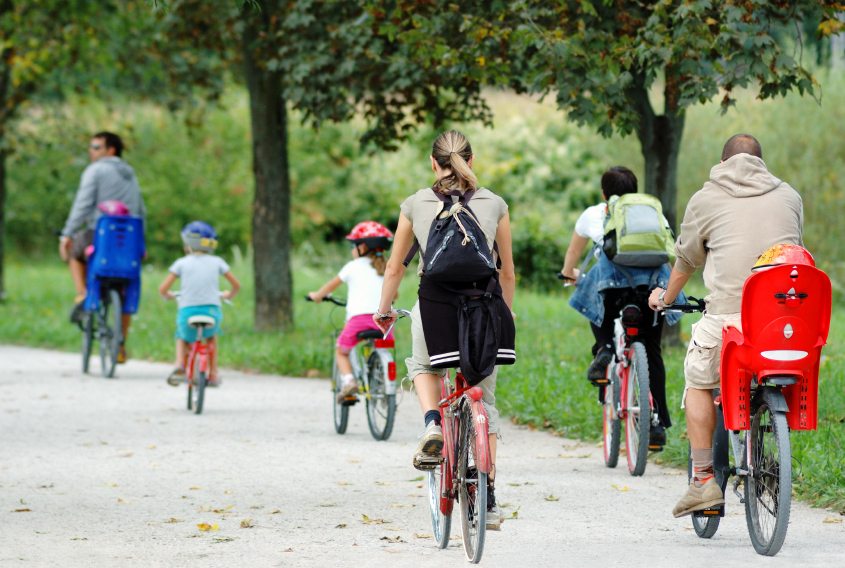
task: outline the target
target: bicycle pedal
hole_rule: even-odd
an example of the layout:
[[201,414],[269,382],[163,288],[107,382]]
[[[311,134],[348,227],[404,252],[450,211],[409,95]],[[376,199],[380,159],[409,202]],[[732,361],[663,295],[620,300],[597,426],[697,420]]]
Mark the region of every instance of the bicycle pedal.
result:
[[413,460],[413,464],[416,469],[421,470],[432,470],[438,467],[443,461],[442,456],[427,456],[415,455]]
[[664,447],[663,445],[651,445],[651,443],[648,447],[649,451],[655,452],[659,452],[663,451]]
[[601,387],[602,386],[606,386],[610,384],[610,381],[606,378],[603,378],[599,379],[591,380],[590,382],[595,386]]
[[719,517],[724,517],[724,506],[718,506],[693,512],[693,516],[702,518]]
[[341,403],[342,406],[352,406],[356,404],[359,400],[357,396],[350,396],[352,397],[347,397],[342,400]]

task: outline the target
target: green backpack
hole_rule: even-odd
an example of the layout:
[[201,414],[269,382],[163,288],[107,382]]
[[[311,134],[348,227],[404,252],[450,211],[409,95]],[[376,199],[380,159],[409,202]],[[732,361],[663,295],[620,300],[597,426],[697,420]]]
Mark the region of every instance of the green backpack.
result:
[[608,203],[608,212],[605,222],[605,231],[602,249],[610,260],[619,265],[635,267],[657,267],[667,262],[674,262],[674,239],[670,228],[662,213],[661,203],[655,196],[641,193],[630,193],[619,196],[612,196]]

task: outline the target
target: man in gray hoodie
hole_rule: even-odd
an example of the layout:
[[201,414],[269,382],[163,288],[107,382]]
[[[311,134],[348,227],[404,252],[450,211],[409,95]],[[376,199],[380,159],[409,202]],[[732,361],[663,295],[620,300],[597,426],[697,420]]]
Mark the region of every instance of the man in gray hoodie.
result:
[[696,270],[703,267],[703,280],[708,291],[705,314],[694,326],[684,365],[685,387],[682,405],[685,409],[693,466],[693,478],[686,493],[673,510],[674,516],[679,517],[724,503],[724,496],[713,475],[712,439],[717,421],[711,391],[719,386],[719,374],[722,328],[728,325],[739,327],[742,288],[760,254],[772,246],[781,243],[802,245],[803,213],[801,197],[793,188],[770,173],[762,159],[762,150],[756,138],[746,134],[737,134],[728,140],[723,149],[721,162],[711,169],[710,178],[689,200],[675,245],[677,258],[666,289],[656,288],[648,299],[652,309],[659,310],[673,303],[685,284]]
[[[119,135],[104,131],[96,134],[91,138],[88,149],[90,163],[84,171],[71,209],[61,234],[59,246],[59,253],[62,260],[68,263],[76,292],[72,320],[81,316],[81,305],[86,295],[86,263],[85,250],[93,241],[93,231],[101,213],[97,207],[100,203],[111,200],[121,201],[127,206],[133,216],[145,217],[146,211],[138,182],[133,169],[122,158],[123,144]],[[129,316],[124,316],[124,339],[129,325]],[[125,349],[121,348],[121,355],[117,361],[125,360]]]

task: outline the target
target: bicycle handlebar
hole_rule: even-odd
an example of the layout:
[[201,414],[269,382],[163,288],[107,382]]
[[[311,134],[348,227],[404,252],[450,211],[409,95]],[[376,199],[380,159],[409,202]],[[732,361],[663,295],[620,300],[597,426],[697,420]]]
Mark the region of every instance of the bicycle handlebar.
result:
[[683,304],[672,304],[664,308],[663,311],[677,311],[686,313],[703,312],[706,307],[705,301],[691,296],[688,296],[689,303]]
[[[327,295],[321,300],[326,301],[341,307],[346,307],[346,302],[342,300],[336,298],[331,295]],[[310,296],[306,295],[304,300],[311,302],[315,302]]]

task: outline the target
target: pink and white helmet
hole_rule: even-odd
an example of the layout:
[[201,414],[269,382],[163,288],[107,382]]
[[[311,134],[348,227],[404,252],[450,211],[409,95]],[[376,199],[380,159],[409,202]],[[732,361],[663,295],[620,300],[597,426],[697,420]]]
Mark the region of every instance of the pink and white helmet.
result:
[[130,211],[126,204],[118,200],[107,200],[98,204],[97,208],[105,215],[116,216],[130,216]]

